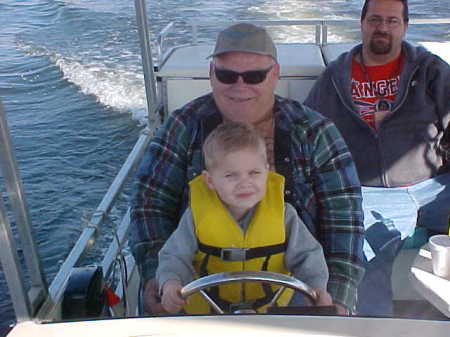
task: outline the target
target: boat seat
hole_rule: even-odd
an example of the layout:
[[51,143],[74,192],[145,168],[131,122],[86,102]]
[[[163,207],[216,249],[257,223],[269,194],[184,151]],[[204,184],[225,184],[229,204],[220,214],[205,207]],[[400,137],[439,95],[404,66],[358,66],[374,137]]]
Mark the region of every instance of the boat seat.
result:
[[417,44],[422,46],[429,50],[431,52],[437,55],[447,62],[449,65],[450,63],[450,43],[448,42],[417,42]]
[[350,50],[359,43],[330,43],[325,45],[324,45],[320,48],[322,48],[322,52],[326,65],[327,65],[334,60],[338,58],[341,54]]
[[[156,74],[158,79],[162,82],[162,93],[164,102],[168,112],[183,105],[194,98],[211,91],[209,83],[209,61],[208,57],[213,51],[214,45],[190,45],[175,48],[161,65],[159,70]],[[320,47],[314,44],[277,44],[278,60],[281,66],[280,80],[275,92],[279,95],[301,101],[305,99],[315,80],[325,68],[325,66]]]

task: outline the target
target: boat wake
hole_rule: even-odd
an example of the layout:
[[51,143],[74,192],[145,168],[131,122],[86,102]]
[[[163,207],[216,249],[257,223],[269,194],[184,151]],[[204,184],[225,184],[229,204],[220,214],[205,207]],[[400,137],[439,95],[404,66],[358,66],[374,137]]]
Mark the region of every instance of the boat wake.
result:
[[126,112],[130,110],[133,119],[139,121],[145,118],[146,110],[146,102],[143,76],[125,69],[109,68],[102,64],[83,64],[77,61],[59,57],[55,55],[55,64],[60,69],[63,74],[64,79],[78,86],[83,93],[87,95],[93,95],[99,103],[117,110]]
[[92,95],[98,103],[110,108],[127,113],[131,113],[132,119],[144,124],[146,117],[146,100],[143,76],[138,69],[133,70],[117,64],[113,64],[109,66],[100,61],[85,62],[68,57],[62,56],[61,54],[49,51],[44,47],[40,47],[24,43],[20,43],[20,48],[30,55],[40,57],[46,57],[61,71],[63,79],[77,86],[82,93],[86,95]]

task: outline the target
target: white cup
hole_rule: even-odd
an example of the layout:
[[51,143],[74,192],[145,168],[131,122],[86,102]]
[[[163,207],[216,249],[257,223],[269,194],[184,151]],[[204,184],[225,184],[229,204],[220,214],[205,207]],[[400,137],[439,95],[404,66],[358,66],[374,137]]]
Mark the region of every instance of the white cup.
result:
[[450,235],[435,235],[429,238],[429,242],[430,252],[431,250],[433,273],[436,275],[445,278],[450,279]]

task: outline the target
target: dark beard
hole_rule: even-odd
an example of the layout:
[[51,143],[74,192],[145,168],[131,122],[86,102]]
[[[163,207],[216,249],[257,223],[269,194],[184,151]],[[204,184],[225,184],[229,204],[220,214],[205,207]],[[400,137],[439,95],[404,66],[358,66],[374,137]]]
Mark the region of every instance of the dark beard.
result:
[[[369,46],[370,50],[373,54],[380,55],[384,55],[390,53],[392,49],[392,37],[386,34],[378,33],[374,33],[370,42]],[[378,37],[386,37],[388,38],[388,42],[377,42],[374,40]]]

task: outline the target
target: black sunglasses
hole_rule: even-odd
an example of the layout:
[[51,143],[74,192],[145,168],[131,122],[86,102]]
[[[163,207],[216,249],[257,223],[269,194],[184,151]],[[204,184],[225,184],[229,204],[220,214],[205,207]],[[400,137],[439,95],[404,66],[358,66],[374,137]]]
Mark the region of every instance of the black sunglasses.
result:
[[214,70],[216,78],[221,82],[225,84],[235,84],[238,80],[239,76],[241,76],[243,80],[246,84],[258,84],[262,82],[266,79],[268,72],[272,69],[274,65],[272,65],[267,69],[244,71],[246,72],[236,72],[231,70],[223,69],[219,68],[214,65]]

